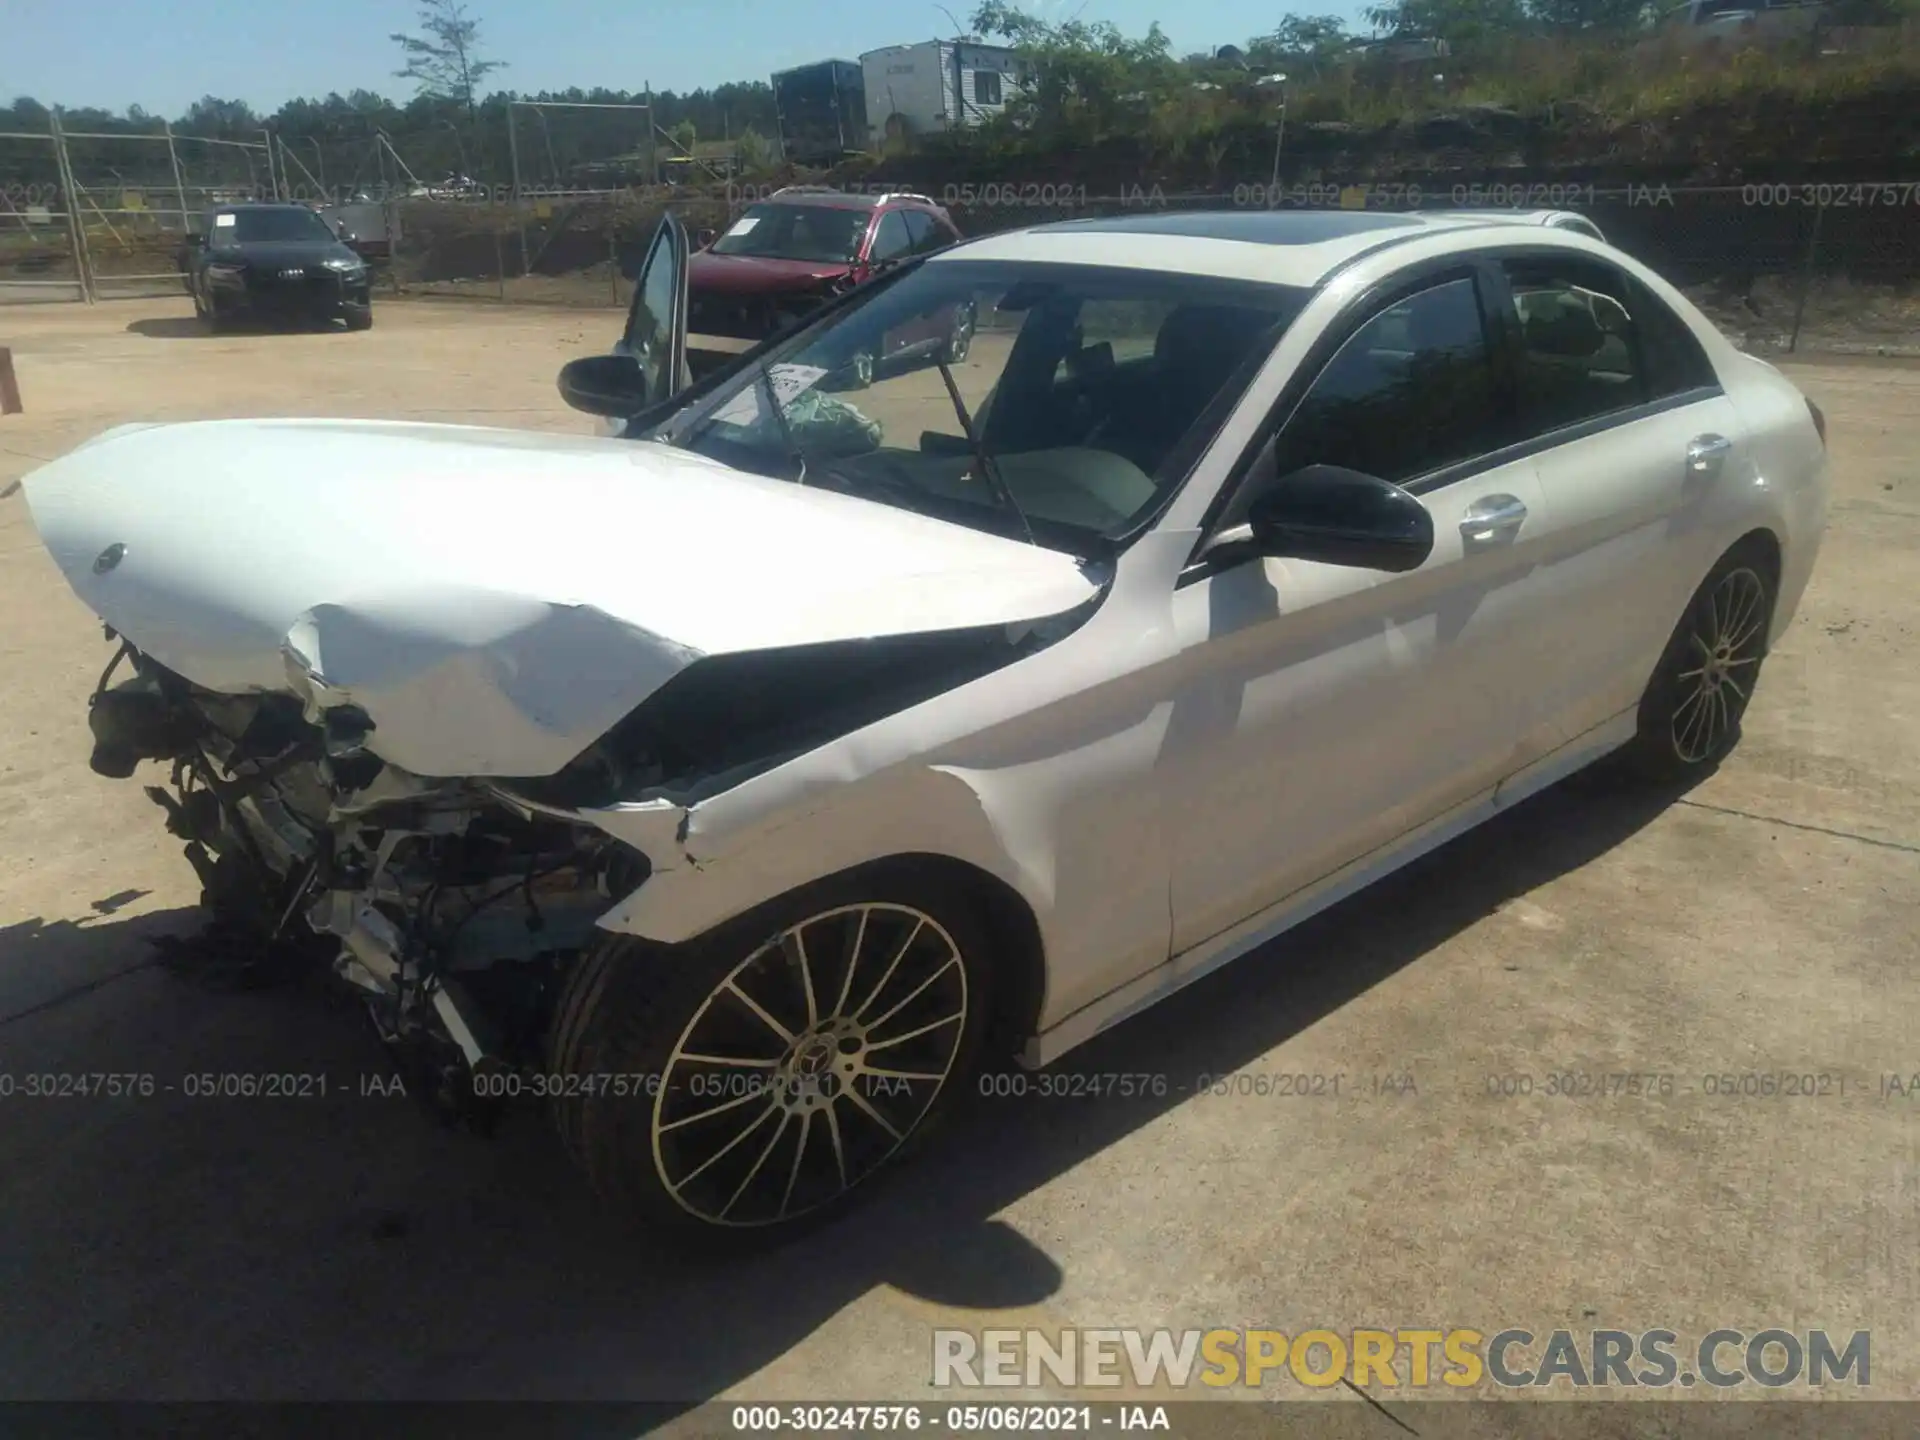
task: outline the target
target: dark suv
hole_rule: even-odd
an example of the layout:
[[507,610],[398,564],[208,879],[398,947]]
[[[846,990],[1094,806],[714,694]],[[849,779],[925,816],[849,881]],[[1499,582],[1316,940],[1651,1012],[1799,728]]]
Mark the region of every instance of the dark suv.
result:
[[232,319],[320,321],[343,319],[349,329],[364,330],[373,325],[368,265],[325,218],[308,206],[288,202],[217,205],[206,214],[204,226],[189,242],[182,259],[185,282],[198,315],[215,331]]
[[[689,322],[688,349],[696,374],[726,355],[745,351],[830,298],[892,264],[953,243],[962,238],[947,211],[926,196],[906,192],[868,195],[805,186],[784,188],[748,208],[717,238],[702,234],[703,247],[690,257],[688,272]],[[939,353],[954,364],[968,354],[976,317],[963,310],[942,318],[940,332],[889,337],[892,348],[886,356],[860,356],[855,383],[870,381],[875,367]]]

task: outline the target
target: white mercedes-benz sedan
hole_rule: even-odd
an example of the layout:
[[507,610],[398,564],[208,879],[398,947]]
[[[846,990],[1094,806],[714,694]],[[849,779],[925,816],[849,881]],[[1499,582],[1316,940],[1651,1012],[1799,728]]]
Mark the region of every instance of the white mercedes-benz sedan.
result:
[[[575,360],[559,378],[570,404],[623,423],[616,437],[361,421],[276,420],[122,427],[32,474],[24,488],[44,543],[119,650],[90,707],[94,770],[120,778],[159,761],[155,796],[203,882],[210,928],[178,963],[239,980],[324,964],[358,988],[405,1073],[479,1120],[513,1096],[544,1098],[592,1185],[637,1214],[718,1237],[785,1232],[835,1212],[1009,1053],[1036,1067],[1545,786],[1607,755],[1654,784],[1704,774],[1734,745],[1766,656],[1807,586],[1827,514],[1824,417],[1771,366],[1735,350],[1668,282],[1579,232],[1466,217],[1297,212],[1139,215],[1047,225],[968,242],[906,263],[691,386],[685,373],[686,237],[669,219],[648,252],[621,354]],[[964,308],[978,323],[964,360],[919,342]]]

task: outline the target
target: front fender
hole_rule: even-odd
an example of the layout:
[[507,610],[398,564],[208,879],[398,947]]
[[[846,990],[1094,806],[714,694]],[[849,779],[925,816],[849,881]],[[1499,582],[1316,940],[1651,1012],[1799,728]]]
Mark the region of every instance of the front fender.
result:
[[1046,1025],[1166,961],[1171,943],[1170,862],[1157,773],[1173,706],[1167,687],[1180,650],[1168,603],[1174,577],[1195,543],[1190,531],[1145,536],[1123,556],[1109,596],[1081,626],[1040,652],[691,805],[656,800],[595,811],[584,818],[648,856],[651,878],[601,917],[602,928],[671,944],[691,939],[769,899],[872,861],[930,854],[960,862],[1004,882],[1027,905],[1042,941]]
[[831,800],[729,844],[700,825],[706,808],[632,811],[630,822],[614,811],[596,817],[602,827],[646,852],[655,867],[647,882],[601,917],[600,927],[665,943],[683,943],[774,896],[879,859],[906,853],[936,853],[984,870],[1014,888],[1038,914],[1052,908],[1044,851],[1024,865],[996,829],[978,792],[958,774],[930,768],[898,772],[837,793]]
[[653,863],[649,879],[600,918],[601,928],[670,944],[689,940],[775,896],[875,861],[907,855],[933,855],[963,863],[1000,880],[1019,896],[1035,919],[1045,980],[1042,1027],[1166,959],[1171,939],[1168,864],[1150,790],[1101,783],[1142,763],[1140,753],[1156,743],[1151,725],[1122,732],[1083,750],[1033,763],[976,768],[942,765],[907,766],[818,793],[772,823],[748,824],[741,833],[721,834],[707,808],[657,806],[596,813],[593,823],[640,849]]

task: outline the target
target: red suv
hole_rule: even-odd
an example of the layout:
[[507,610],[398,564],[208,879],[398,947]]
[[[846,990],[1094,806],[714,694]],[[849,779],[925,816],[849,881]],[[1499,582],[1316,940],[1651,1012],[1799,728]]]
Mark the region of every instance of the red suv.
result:
[[[852,194],[825,187],[785,187],[748,208],[714,239],[702,234],[703,247],[690,257],[688,273],[689,321],[688,348],[696,373],[724,355],[750,348],[828,299],[893,264],[956,242],[961,236],[946,210],[928,197],[912,193]],[[877,367],[938,355],[956,364],[967,355],[977,318],[967,309],[937,318],[936,328],[888,336],[888,354],[858,357],[853,378],[857,384],[870,382]]]

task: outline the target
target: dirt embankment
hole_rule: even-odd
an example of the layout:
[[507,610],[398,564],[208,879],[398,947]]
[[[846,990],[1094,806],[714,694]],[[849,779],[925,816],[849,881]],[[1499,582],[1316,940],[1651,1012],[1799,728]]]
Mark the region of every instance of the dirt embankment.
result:
[[[1285,127],[1281,179],[1287,185],[1320,181],[1387,186],[1492,184],[1515,176],[1616,188],[1639,185],[1696,186],[1773,182],[1920,179],[1920,86],[1899,84],[1827,98],[1755,90],[1738,98],[1675,103],[1669,110],[1614,120],[1580,99],[1557,100],[1529,113],[1483,103],[1366,126],[1295,113]],[[844,169],[846,179],[961,185],[1004,184],[1070,186],[1092,195],[1116,195],[1156,186],[1168,191],[1224,190],[1271,181],[1276,136],[1273,117],[1247,117],[1206,138],[1183,143],[1128,137],[1092,143],[925,144],[917,154]]]

